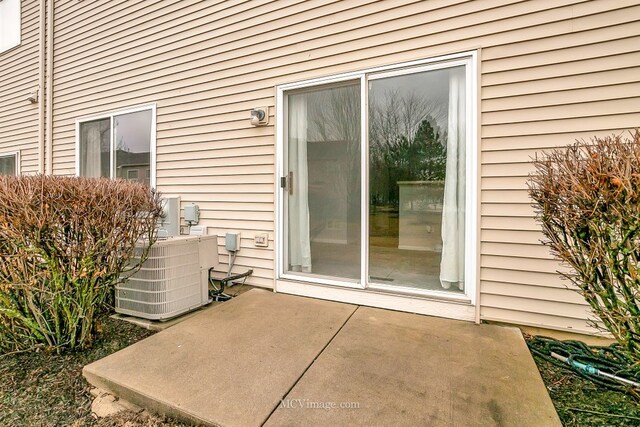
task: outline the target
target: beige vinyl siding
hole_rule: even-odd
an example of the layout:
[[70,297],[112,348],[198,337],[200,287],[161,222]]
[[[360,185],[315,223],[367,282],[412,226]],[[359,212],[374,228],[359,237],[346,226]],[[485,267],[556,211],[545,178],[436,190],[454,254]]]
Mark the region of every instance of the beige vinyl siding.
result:
[[[525,41],[513,44],[497,53],[497,49],[483,48],[482,81],[482,165],[481,172],[482,226],[481,318],[584,332],[591,330],[582,320],[590,315],[587,304],[572,291],[567,289],[568,283],[552,273],[561,268],[538,241],[542,238],[526,193],[527,175],[533,170],[530,159],[544,149],[600,134],[619,133],[640,124],[638,109],[640,58],[636,42],[638,30],[620,31],[620,26],[608,30],[616,39],[596,42],[585,34],[584,47],[555,36],[545,43],[553,49],[527,54],[534,45]],[[627,11],[635,20],[639,17],[634,7]],[[521,269],[527,269],[528,277],[521,273]]]
[[21,10],[21,45],[0,53],[0,155],[9,152],[20,152],[20,172],[25,173],[34,173],[38,171],[38,104],[32,104],[26,99],[38,88],[39,30],[38,26],[39,12],[39,2],[35,0],[22,1]]
[[[531,171],[530,158],[542,149],[558,146],[579,138],[618,131],[640,124],[637,102],[640,98],[640,8],[635,1],[516,1],[490,0],[470,2],[447,0],[415,1],[320,1],[131,2],[113,1],[67,2],[56,7],[55,34],[54,173],[74,174],[75,148],[74,121],[80,117],[151,103],[157,103],[157,186],[164,194],[181,196],[183,205],[192,202],[200,204],[202,223],[221,236],[231,229],[243,233],[237,269],[252,267],[255,271],[250,284],[273,287],[275,120],[275,85],[445,54],[479,49],[480,188],[480,299],[482,319],[588,332],[586,304],[555,273],[559,266],[539,243],[541,237],[526,191],[527,174]],[[256,128],[249,125],[248,112],[252,107],[270,105],[270,126]],[[256,232],[269,232],[269,249],[255,248],[252,239]],[[222,236],[220,261],[226,262]]]

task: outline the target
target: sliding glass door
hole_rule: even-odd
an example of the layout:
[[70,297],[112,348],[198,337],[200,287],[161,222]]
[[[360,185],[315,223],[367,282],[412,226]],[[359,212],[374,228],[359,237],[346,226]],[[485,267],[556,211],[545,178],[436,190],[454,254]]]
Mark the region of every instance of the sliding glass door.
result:
[[400,287],[463,292],[464,288],[464,234],[465,224],[466,114],[465,66],[418,72],[405,71],[391,75],[371,76],[369,86],[369,273],[369,282]]
[[293,91],[286,95],[286,174],[281,181],[285,192],[286,216],[287,272],[306,276],[360,282],[361,268],[361,169],[360,82],[356,81]]
[[469,295],[469,288],[465,287],[468,251],[465,244],[468,234],[470,118],[470,57],[450,61],[353,73],[353,80],[341,76],[340,81],[303,84],[280,90],[282,157],[280,161],[282,221],[281,277],[321,283],[369,288],[390,292],[425,294]]

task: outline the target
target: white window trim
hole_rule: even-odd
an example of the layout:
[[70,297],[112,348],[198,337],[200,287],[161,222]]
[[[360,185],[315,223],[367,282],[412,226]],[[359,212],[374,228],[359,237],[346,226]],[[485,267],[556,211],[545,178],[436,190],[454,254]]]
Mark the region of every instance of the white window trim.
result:
[[20,152],[18,149],[17,151],[1,152],[0,153],[0,158],[15,156],[15,176],[17,176],[21,175],[21,165]]
[[75,175],[80,177],[80,126],[82,123],[109,118],[111,122],[110,125],[110,176],[113,180],[114,167],[114,155],[113,120],[114,116],[143,111],[151,111],[152,115],[150,134],[150,167],[151,171],[150,184],[150,188],[156,188],[156,129],[157,111],[156,104],[155,103],[119,110],[115,110],[103,113],[97,115],[87,116],[76,119],[75,124]]
[[[280,177],[284,176],[285,128],[284,108],[286,91],[351,80],[361,81],[362,113],[361,123],[363,130],[362,156],[368,156],[368,139],[365,107],[368,85],[368,80],[462,65],[466,65],[467,97],[467,154],[466,184],[468,189],[466,199],[465,294],[461,295],[439,291],[415,291],[412,295],[428,302],[419,312],[429,314],[430,308],[448,300],[452,308],[450,317],[439,309],[431,314],[468,320],[475,320],[471,312],[459,308],[462,302],[474,307],[476,321],[479,307],[478,302],[479,278],[479,243],[478,239],[479,213],[479,185],[478,172],[479,150],[478,127],[478,51],[469,51],[454,54],[384,66],[276,86],[276,179],[275,198],[277,231],[275,235],[275,290],[311,296],[331,295],[330,299],[349,301],[348,294],[359,295],[370,293],[375,295],[371,297],[363,297],[361,301],[368,301],[367,305],[391,308],[389,301],[394,300],[400,301],[401,290],[389,295],[379,286],[371,287],[333,279],[329,280],[315,279],[285,273],[285,241],[283,201],[284,196],[279,184]],[[362,239],[363,253],[368,249],[368,215],[363,215]],[[363,172],[363,212],[366,208],[368,199],[368,170]],[[362,272],[361,277],[366,279],[368,256],[361,255]],[[394,309],[412,310],[413,303],[401,304]],[[351,302],[358,303],[359,297]]]
[[[0,50],[0,54],[2,54],[6,52],[8,52],[18,47],[22,44],[22,1],[18,0],[18,38],[17,43],[6,47],[7,48],[1,49]],[[4,0],[0,0],[1,3]]]

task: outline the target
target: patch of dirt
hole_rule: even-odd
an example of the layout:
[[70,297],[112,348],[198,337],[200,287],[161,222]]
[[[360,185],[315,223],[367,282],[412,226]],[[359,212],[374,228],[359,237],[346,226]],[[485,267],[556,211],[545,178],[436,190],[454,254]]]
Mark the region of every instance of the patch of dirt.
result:
[[0,426],[98,426],[102,427],[121,426],[135,427],[142,426],[179,426],[184,425],[173,421],[144,413],[139,414],[128,412],[97,420],[91,414],[92,397],[89,393],[90,386],[84,379],[81,373],[83,366],[117,351],[153,334],[154,333],[131,324],[105,316],[100,318],[100,332],[92,348],[82,352],[76,352],[59,355],[40,352],[17,354],[0,357]]
[[559,416],[564,426],[570,427],[587,426],[599,427],[622,426],[640,426],[640,403],[630,395],[602,387],[575,374],[568,368],[559,367],[533,354],[536,363]]

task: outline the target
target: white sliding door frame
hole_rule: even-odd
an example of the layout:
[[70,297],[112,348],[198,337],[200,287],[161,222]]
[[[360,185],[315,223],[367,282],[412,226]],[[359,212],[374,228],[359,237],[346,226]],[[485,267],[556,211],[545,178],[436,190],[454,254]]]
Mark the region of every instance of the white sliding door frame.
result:
[[369,241],[369,182],[368,178],[369,174],[369,153],[368,130],[368,85],[367,74],[363,73],[360,78],[361,101],[361,145],[360,149],[361,153],[361,245],[361,273],[360,280],[363,288],[367,288],[367,284],[369,261],[368,251]]
[[[479,185],[477,181],[478,155],[477,116],[477,51],[473,51],[381,67],[276,86],[276,180],[275,199],[276,207],[275,260],[276,290],[295,292],[295,288],[310,296],[315,295],[316,291],[303,291],[311,284],[331,287],[323,291],[328,295],[339,293],[339,287],[358,292],[371,291],[377,295],[390,294],[463,304],[476,305],[478,281],[477,267],[478,241],[478,199]],[[368,84],[370,80],[448,68],[465,65],[466,77],[466,177],[465,258],[465,285],[464,294],[437,290],[423,290],[412,288],[368,283],[369,260],[369,166],[368,117]],[[346,280],[293,274],[287,271],[286,194],[280,186],[280,178],[286,175],[286,92],[296,89],[313,87],[352,80],[360,80],[361,124],[361,275],[359,283]],[[332,299],[342,300],[337,295]]]
[[[288,164],[286,142],[288,138],[285,120],[287,108],[287,101],[284,92],[299,89],[329,85],[336,83],[352,82],[359,85],[362,91],[362,83],[364,76],[360,74],[324,79],[320,82],[307,84],[304,82],[288,88],[279,87],[277,93],[277,123],[278,155],[276,161],[276,214],[278,229],[276,236],[276,254],[277,260],[276,277],[290,280],[360,289],[364,289],[365,283],[360,276],[360,280],[334,278],[326,276],[298,274],[287,271],[285,264],[288,258],[287,253],[288,247],[286,214],[287,210],[287,198],[284,191],[280,185],[280,178],[285,176]],[[361,134],[360,143],[362,147],[366,142],[366,135]],[[361,105],[361,116],[365,113]],[[363,100],[361,92],[360,103]]]

